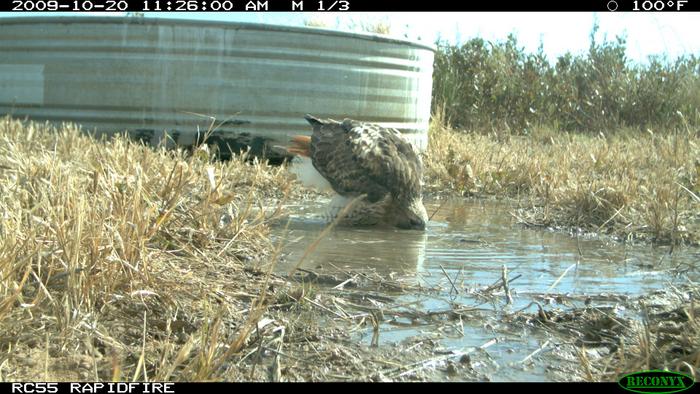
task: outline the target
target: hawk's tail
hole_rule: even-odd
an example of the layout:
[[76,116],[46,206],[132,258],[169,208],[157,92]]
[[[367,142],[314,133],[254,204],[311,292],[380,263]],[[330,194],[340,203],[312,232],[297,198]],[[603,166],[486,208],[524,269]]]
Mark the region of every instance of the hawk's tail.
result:
[[289,153],[305,157],[310,157],[311,151],[310,153],[311,136],[294,136],[291,141],[291,145],[286,149]]

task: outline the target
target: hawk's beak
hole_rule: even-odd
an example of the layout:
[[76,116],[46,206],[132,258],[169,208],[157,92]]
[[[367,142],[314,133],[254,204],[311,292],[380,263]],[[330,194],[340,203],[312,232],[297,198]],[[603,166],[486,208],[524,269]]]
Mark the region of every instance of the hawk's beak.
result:
[[408,229],[424,231],[426,227],[426,223],[423,221],[419,219],[411,219],[407,222],[404,222],[397,224],[397,228],[398,227],[402,229]]
[[426,226],[426,224],[423,220],[417,219],[419,220],[412,220],[414,219],[410,220],[410,225],[412,229],[421,230],[425,230]]

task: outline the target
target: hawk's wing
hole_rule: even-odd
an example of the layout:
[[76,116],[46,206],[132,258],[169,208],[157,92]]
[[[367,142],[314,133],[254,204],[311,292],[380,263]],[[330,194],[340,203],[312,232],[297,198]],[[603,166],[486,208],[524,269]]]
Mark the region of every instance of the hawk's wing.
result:
[[366,193],[370,202],[378,202],[386,193],[390,193],[395,197],[404,198],[421,195],[421,183],[422,163],[419,155],[410,143],[403,138],[397,130],[347,119],[342,122],[318,119],[306,114],[306,119],[315,127],[311,140],[311,156],[314,167],[326,178],[337,193],[347,196],[355,196]]

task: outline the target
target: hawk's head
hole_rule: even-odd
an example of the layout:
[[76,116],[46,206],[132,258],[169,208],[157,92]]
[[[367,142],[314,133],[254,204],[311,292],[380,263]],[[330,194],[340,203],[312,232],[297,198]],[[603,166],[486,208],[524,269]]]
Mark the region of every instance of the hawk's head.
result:
[[418,196],[400,204],[395,205],[393,211],[393,217],[396,227],[404,229],[408,229],[425,230],[427,224],[429,219],[424,205],[422,201],[422,197]]

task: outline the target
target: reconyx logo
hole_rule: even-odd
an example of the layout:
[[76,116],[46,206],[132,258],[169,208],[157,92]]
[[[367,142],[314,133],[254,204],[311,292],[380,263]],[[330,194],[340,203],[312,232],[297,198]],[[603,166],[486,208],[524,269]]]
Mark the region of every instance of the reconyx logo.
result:
[[681,373],[655,370],[632,373],[624,376],[618,381],[621,387],[629,391],[646,394],[649,393],[659,394],[664,393],[674,393],[687,390],[695,384],[694,380],[690,377]]

